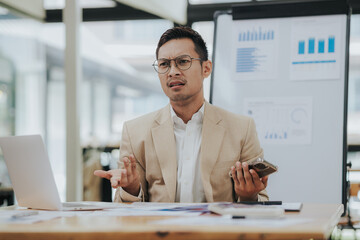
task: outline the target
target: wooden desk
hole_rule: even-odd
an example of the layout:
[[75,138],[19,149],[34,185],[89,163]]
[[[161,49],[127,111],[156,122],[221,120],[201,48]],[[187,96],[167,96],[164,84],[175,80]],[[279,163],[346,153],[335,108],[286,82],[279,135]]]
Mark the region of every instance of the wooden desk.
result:
[[340,204],[304,204],[302,211],[299,213],[288,213],[285,215],[289,218],[313,219],[313,221],[291,226],[278,228],[271,227],[268,228],[260,226],[256,227],[242,226],[185,226],[157,225],[149,223],[154,220],[165,219],[170,217],[143,216],[111,217],[82,217],[60,218],[38,223],[26,225],[12,224],[4,224],[0,225],[0,239],[35,239],[39,240],[58,239],[78,239],[85,240],[99,239],[103,240],[112,239],[129,239],[133,240],[138,239],[211,239],[277,239],[327,239],[338,222],[343,211],[343,206]]

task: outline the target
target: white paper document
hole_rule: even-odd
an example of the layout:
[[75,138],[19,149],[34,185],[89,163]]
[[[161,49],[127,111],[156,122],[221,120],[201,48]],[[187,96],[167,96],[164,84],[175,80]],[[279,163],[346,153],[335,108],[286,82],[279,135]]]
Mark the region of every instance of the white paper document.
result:
[[244,107],[245,115],[252,117],[255,121],[260,144],[311,144],[312,138],[312,97],[283,97],[281,98],[246,98],[244,101]]
[[148,210],[155,210],[174,209],[181,209],[190,211],[193,210],[200,210],[205,208],[206,209],[208,205],[207,203],[171,203],[153,202],[135,202],[130,205],[131,208],[134,208]]
[[127,207],[125,208],[105,209],[107,210],[94,212],[93,211],[92,215],[115,216],[199,216],[204,212],[208,212],[207,208],[208,204],[194,203],[161,203],[139,202],[135,202],[131,204],[127,204]]
[[15,210],[6,210],[0,211],[0,224],[2,223],[29,224],[49,220],[60,217],[71,217],[75,216],[79,217],[90,216],[183,216],[192,217],[201,215],[203,212],[207,212],[207,204],[195,203],[156,203],[142,202],[129,204],[119,203],[90,202],[96,205],[104,207],[104,210],[90,211],[53,211],[31,210],[24,208],[19,208]]
[[[323,80],[340,79],[340,68],[342,59],[341,52],[343,30],[341,27],[344,23],[339,20],[339,16],[329,16],[321,18],[315,17],[305,17],[295,18],[291,20],[291,49],[290,72],[290,80]],[[344,15],[342,21],[345,21],[346,17]]]
[[234,50],[231,57],[231,67],[233,75],[233,80],[239,81],[276,79],[278,72],[278,61],[279,31],[279,20],[269,20],[265,21],[261,20],[242,20],[233,22],[232,47]]
[[0,211],[0,224],[10,223],[13,224],[29,224],[50,220],[55,218],[64,217],[71,217],[76,215],[75,212],[54,211],[22,210],[7,210],[3,211]]
[[89,216],[183,216],[198,216],[202,214],[198,212],[177,211],[168,211],[154,210],[134,209],[110,209],[112,210],[96,211],[92,212]]
[[246,204],[227,202],[221,202],[217,203],[210,204],[208,208],[212,212],[223,215],[230,215],[234,217],[243,218],[262,218],[260,219],[269,218],[273,219],[276,218],[280,218],[284,217],[284,213],[285,213],[284,209],[279,206],[281,205],[268,205],[250,204]]

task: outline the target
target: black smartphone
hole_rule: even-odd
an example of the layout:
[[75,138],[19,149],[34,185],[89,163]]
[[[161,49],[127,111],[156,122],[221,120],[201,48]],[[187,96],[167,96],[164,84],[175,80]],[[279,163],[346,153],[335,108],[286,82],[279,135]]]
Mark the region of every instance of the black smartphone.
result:
[[260,178],[261,178],[277,171],[278,169],[278,167],[270,163],[264,159],[262,158],[258,158],[250,161],[247,161],[247,163],[249,167],[249,169],[253,169],[256,171]]

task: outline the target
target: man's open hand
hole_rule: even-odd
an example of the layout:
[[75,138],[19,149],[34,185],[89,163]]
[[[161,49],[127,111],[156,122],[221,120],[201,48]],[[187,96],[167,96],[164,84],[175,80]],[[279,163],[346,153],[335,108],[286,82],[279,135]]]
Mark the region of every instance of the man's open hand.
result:
[[124,164],[123,168],[119,169],[115,169],[107,171],[99,170],[94,171],[94,175],[110,180],[112,188],[116,188],[121,187],[127,192],[132,195],[136,196],[139,194],[140,188],[140,183],[139,174],[136,168],[136,160],[133,154],[128,157],[124,157],[122,160]]

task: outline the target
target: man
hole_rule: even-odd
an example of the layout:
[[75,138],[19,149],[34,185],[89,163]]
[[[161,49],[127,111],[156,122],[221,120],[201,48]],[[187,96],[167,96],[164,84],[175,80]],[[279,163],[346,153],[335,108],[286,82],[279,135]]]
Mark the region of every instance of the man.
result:
[[249,170],[246,161],[264,156],[258,140],[254,122],[248,117],[236,115],[214,106],[205,101],[203,91],[203,80],[211,74],[212,64],[208,57],[206,45],[201,36],[195,31],[187,27],[175,27],[168,30],[161,36],[156,51],[156,60],[153,65],[158,74],[162,88],[170,101],[169,105],[157,111],[124,123],[123,134],[120,149],[120,162],[121,168],[108,171],[94,171],[95,175],[109,179],[113,188],[117,188],[114,201],[194,202],[233,201],[263,201],[268,199],[265,189],[267,185],[268,177],[259,178],[254,170]]

